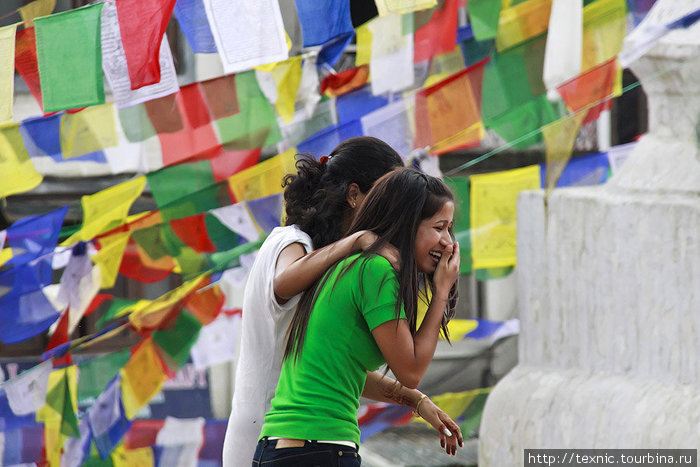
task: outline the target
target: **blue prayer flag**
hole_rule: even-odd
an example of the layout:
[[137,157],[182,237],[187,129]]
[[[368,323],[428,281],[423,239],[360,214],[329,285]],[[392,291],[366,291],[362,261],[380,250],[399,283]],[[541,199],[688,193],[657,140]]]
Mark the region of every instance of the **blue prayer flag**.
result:
[[299,153],[307,153],[311,154],[317,159],[324,155],[330,154],[336,146],[348,138],[364,135],[361,123],[358,119],[340,124],[331,126],[322,130],[303,141],[296,146]]
[[202,0],[177,0],[174,9],[174,13],[186,38],[194,53],[217,53],[216,45],[211,31]]

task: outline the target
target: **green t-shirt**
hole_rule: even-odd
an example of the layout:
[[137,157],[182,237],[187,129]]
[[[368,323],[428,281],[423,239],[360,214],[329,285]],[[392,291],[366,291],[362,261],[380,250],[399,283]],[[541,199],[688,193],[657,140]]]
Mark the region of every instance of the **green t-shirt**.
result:
[[[327,281],[320,291],[310,316],[302,352],[296,360],[291,357],[283,362],[279,382],[260,436],[269,436],[302,439],[336,441],[352,441],[359,445],[360,433],[357,421],[357,411],[367,372],[377,369],[386,362],[370,331],[380,325],[396,318],[395,310],[399,286],[396,272],[387,260],[379,255],[357,260],[342,277],[338,278],[339,272],[359,255],[354,255],[342,262],[331,271]],[[400,317],[406,319],[403,308]]]

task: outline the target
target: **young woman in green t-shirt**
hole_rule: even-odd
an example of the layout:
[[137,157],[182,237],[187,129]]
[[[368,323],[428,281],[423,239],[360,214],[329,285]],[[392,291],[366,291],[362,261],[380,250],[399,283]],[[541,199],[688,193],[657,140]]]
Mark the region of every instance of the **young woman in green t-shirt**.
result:
[[[378,239],[362,253],[345,258],[334,265],[317,284],[303,295],[292,320],[281,374],[271,409],[267,414],[252,465],[359,465],[359,430],[356,417],[360,396],[377,398],[365,376],[386,362],[400,383],[409,388],[417,387],[433,357],[440,329],[447,335],[447,323],[454,314],[456,302],[456,282],[459,270],[459,247],[451,235],[454,206],[452,193],[441,180],[410,169],[398,169],[379,179],[362,204],[347,234],[365,230],[374,232]],[[432,299],[421,325],[417,328],[417,303],[421,287],[429,287]],[[391,244],[399,251],[400,263],[398,271],[377,252]]]

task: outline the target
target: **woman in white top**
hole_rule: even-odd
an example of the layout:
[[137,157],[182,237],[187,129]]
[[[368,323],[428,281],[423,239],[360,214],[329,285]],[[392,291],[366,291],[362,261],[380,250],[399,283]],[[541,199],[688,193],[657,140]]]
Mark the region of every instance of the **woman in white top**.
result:
[[[353,218],[354,212],[376,180],[393,169],[403,165],[400,156],[383,141],[370,137],[350,138],[337,146],[330,155],[317,161],[310,157],[300,158],[296,163],[298,174],[284,177],[286,226],[274,229],[262,245],[249,274],[244,295],[239,358],[237,363],[233,401],[223,449],[223,467],[250,466],[264,418],[278,383],[287,330],[300,294],[314,283],[335,262],[353,252],[365,250],[376,241],[376,235],[365,230],[342,239]],[[405,387],[377,372],[368,374],[365,394],[376,400],[416,407],[420,401],[420,415],[438,430],[442,445],[451,455],[462,443],[461,431],[453,421],[418,390]],[[385,254],[390,260],[397,254],[386,250]]]

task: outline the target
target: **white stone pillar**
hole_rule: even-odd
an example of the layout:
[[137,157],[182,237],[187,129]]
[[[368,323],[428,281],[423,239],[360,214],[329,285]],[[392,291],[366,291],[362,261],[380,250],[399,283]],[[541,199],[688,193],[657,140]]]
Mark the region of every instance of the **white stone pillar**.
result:
[[[518,366],[496,385],[487,403],[481,425],[479,466],[523,466],[525,448],[700,448],[700,152],[697,147],[700,125],[700,23],[690,29],[669,34],[631,67],[641,80],[649,102],[649,133],[643,137],[621,170],[606,186],[554,190],[545,207],[543,192],[526,192],[520,195],[518,210],[518,303],[521,326]],[[664,24],[700,7],[698,0],[658,0],[647,19]]]

